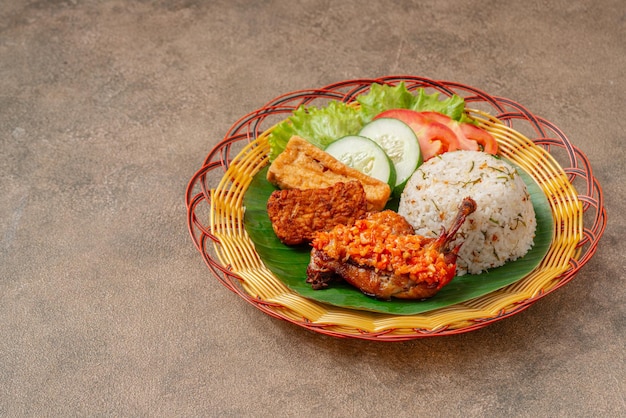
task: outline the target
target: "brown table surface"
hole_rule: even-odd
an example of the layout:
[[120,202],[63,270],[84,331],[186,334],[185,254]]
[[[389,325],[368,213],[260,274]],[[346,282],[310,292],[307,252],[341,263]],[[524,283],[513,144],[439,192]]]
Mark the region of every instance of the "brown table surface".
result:
[[[626,212],[623,208],[625,172],[626,6],[623,1],[395,1],[391,2],[269,1],[29,1],[5,0],[0,7],[0,416],[625,416],[624,244]],[[193,246],[186,226],[185,187],[208,153],[238,118],[282,93],[321,86],[348,79],[377,77],[394,74],[406,74],[459,82],[517,102],[557,125],[587,156],[604,191],[609,223],[596,254],[570,283],[538,301],[522,313],[467,334],[391,343],[332,338],[266,315],[215,281]]]

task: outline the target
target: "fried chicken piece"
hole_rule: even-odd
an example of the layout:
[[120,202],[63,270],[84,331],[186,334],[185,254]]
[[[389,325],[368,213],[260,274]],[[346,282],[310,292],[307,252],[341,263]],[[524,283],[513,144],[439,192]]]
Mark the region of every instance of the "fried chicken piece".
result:
[[286,245],[295,245],[310,242],[317,231],[328,231],[338,224],[351,225],[358,219],[363,218],[366,214],[367,203],[364,188],[357,180],[346,183],[340,182],[326,188],[316,189],[300,189],[276,190],[271,194],[267,204],[267,209],[274,231],[279,239]]
[[406,299],[421,299],[430,298],[453,279],[456,273],[456,259],[460,246],[451,249],[447,248],[468,215],[476,211],[476,202],[470,198],[464,198],[453,224],[448,232],[443,228],[438,238],[429,238],[414,234],[412,228],[406,228],[407,221],[400,215],[391,211],[384,211],[357,221],[350,227],[339,225],[327,232],[318,233],[312,242],[311,260],[307,270],[307,281],[315,289],[322,289],[328,286],[333,280],[342,279],[361,290],[365,294],[386,300],[393,298]]
[[360,181],[365,191],[369,211],[379,211],[384,208],[391,194],[391,190],[388,184],[376,179],[346,165],[304,139],[294,135],[289,141],[284,151],[273,161],[268,170],[267,177],[268,181],[282,189],[304,189],[325,188],[339,182]]

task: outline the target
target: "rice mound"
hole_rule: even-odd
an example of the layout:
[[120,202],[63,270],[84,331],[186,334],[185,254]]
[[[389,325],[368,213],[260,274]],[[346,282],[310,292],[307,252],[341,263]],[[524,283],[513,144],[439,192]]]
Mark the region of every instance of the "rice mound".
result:
[[512,165],[492,155],[478,151],[453,151],[430,159],[419,167],[409,180],[401,196],[398,211],[415,229],[416,234],[431,237],[439,236],[442,227],[450,228],[462,199],[469,196],[477,202],[477,210],[467,218],[452,246],[462,243],[457,260],[457,275],[478,274],[488,269],[500,266],[525,255],[533,245],[536,227],[536,215],[526,185]]

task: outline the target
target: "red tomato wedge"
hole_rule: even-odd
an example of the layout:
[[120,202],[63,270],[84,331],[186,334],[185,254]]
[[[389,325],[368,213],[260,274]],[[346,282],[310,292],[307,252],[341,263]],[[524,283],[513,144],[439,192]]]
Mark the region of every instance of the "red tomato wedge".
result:
[[475,141],[467,139],[463,133],[461,129],[461,124],[446,115],[436,112],[432,112],[426,111],[421,113],[425,115],[428,120],[435,121],[444,125],[448,127],[456,136],[459,143],[459,149],[464,150],[468,150],[479,151],[479,146]]
[[457,136],[449,127],[430,118],[422,112],[418,112],[410,109],[390,109],[379,114],[374,118],[392,118],[400,120],[409,126],[414,132],[418,139],[423,159],[425,161],[432,157],[448,151],[453,151],[459,149],[459,142]]
[[479,145],[479,149],[487,153],[493,154],[497,154],[498,150],[498,143],[492,135],[486,131],[474,125],[467,123],[462,123],[458,125],[460,125],[461,131],[464,137],[468,140],[475,141]]
[[483,151],[495,155],[498,151],[498,145],[494,137],[486,131],[476,126],[469,123],[460,123],[443,114],[435,112],[422,112],[429,119],[445,125],[455,133],[459,142],[459,149],[464,150]]

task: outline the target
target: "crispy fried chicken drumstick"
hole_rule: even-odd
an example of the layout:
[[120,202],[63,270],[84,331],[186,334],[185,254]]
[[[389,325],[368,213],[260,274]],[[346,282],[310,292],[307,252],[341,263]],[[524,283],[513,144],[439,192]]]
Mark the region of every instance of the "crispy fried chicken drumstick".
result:
[[384,300],[393,298],[406,299],[424,299],[432,297],[455,276],[457,255],[460,245],[449,249],[450,242],[454,240],[459,229],[469,215],[476,210],[476,202],[467,196],[462,202],[453,223],[447,232],[444,227],[437,238],[429,238],[414,234],[414,230],[402,216],[390,210],[370,214],[365,218],[357,221],[351,226],[339,225],[327,232],[318,233],[312,242],[311,260],[307,270],[307,282],[315,289],[323,289],[336,279],[342,279],[361,290],[365,294]]

